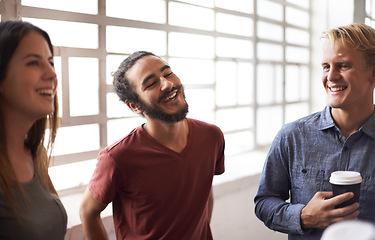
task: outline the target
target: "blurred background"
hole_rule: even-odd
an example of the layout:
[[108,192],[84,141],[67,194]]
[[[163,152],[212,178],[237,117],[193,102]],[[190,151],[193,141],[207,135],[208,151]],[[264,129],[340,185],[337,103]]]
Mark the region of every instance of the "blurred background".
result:
[[[35,24],[48,32],[55,47],[55,66],[59,82],[58,89],[61,123],[53,153],[54,158],[50,171],[51,178],[69,213],[69,226],[73,229],[79,225],[78,210],[81,195],[87,185],[94,170],[99,151],[124,136],[135,127],[143,123],[144,119],[132,113],[125,104],[120,102],[113,91],[111,73],[116,71],[121,61],[134,51],[143,50],[151,51],[166,60],[185,86],[185,91],[190,110],[188,116],[218,125],[224,133],[226,141],[226,174],[215,179],[214,186],[218,204],[224,206],[214,211],[212,227],[217,239],[268,239],[263,235],[251,235],[258,223],[253,223],[252,200],[266,152],[277,131],[286,123],[322,109],[327,104],[321,81],[321,49],[320,34],[326,29],[359,21],[374,26],[375,4],[372,0],[169,0],[0,0],[1,21],[12,19],[21,19]],[[245,229],[242,237],[227,238],[221,226],[234,214],[242,214],[234,224]],[[227,211],[239,198],[244,201],[247,210]],[[232,197],[243,190],[244,195],[224,202],[224,197]],[[282,238],[270,231],[271,237]],[[238,228],[225,232],[239,232]],[[106,216],[111,216],[110,209]]]

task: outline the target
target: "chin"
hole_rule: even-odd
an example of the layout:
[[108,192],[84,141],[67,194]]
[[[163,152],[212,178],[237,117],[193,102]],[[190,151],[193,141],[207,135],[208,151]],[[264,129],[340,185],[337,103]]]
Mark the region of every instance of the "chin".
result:
[[342,104],[334,103],[329,103],[329,106],[333,109],[340,109],[344,106]]
[[51,114],[52,114],[54,110],[53,109],[51,110],[47,110],[39,114],[39,119],[46,117]]

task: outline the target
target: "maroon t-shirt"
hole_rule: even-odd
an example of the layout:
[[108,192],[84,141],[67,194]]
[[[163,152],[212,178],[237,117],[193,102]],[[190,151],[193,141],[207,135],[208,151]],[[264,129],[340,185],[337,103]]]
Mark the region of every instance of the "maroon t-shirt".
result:
[[160,144],[154,139],[140,126],[132,131],[124,138],[100,152],[96,169],[89,184],[90,193],[98,201],[107,204],[113,201],[113,211],[114,225],[117,239],[138,239],[204,240],[213,239],[209,224],[207,204],[212,185],[213,176],[224,173],[224,139],[223,134],[217,126],[196,120],[188,119],[189,129],[189,135],[187,145],[180,154]]

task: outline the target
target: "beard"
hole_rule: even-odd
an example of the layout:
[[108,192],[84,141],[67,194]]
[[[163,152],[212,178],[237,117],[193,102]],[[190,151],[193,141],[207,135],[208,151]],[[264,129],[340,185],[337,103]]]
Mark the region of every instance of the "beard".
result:
[[160,100],[166,97],[171,92],[177,89],[178,91],[182,90],[183,97],[185,101],[185,105],[178,111],[176,113],[170,114],[166,113],[159,107],[155,104],[147,104],[140,99],[139,98],[137,103],[138,105],[140,110],[144,111],[144,114],[153,119],[162,121],[166,123],[173,123],[178,122],[185,119],[188,112],[188,105],[186,101],[185,95],[182,87],[180,86],[181,87],[174,88],[170,91],[164,94],[163,95],[160,99]]

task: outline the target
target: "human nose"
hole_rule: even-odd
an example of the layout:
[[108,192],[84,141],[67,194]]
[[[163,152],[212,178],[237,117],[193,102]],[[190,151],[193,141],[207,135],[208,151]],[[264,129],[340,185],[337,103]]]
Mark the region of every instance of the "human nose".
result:
[[340,73],[337,68],[333,67],[332,66],[329,70],[329,71],[327,75],[327,80],[332,81],[336,80],[340,78]]
[[44,80],[53,81],[55,87],[57,84],[57,77],[54,66],[49,62],[45,62],[47,63],[44,63],[44,69],[43,67],[44,73],[43,78]]
[[161,90],[164,91],[172,89],[173,85],[173,82],[170,81],[164,77],[160,77],[161,85]]

